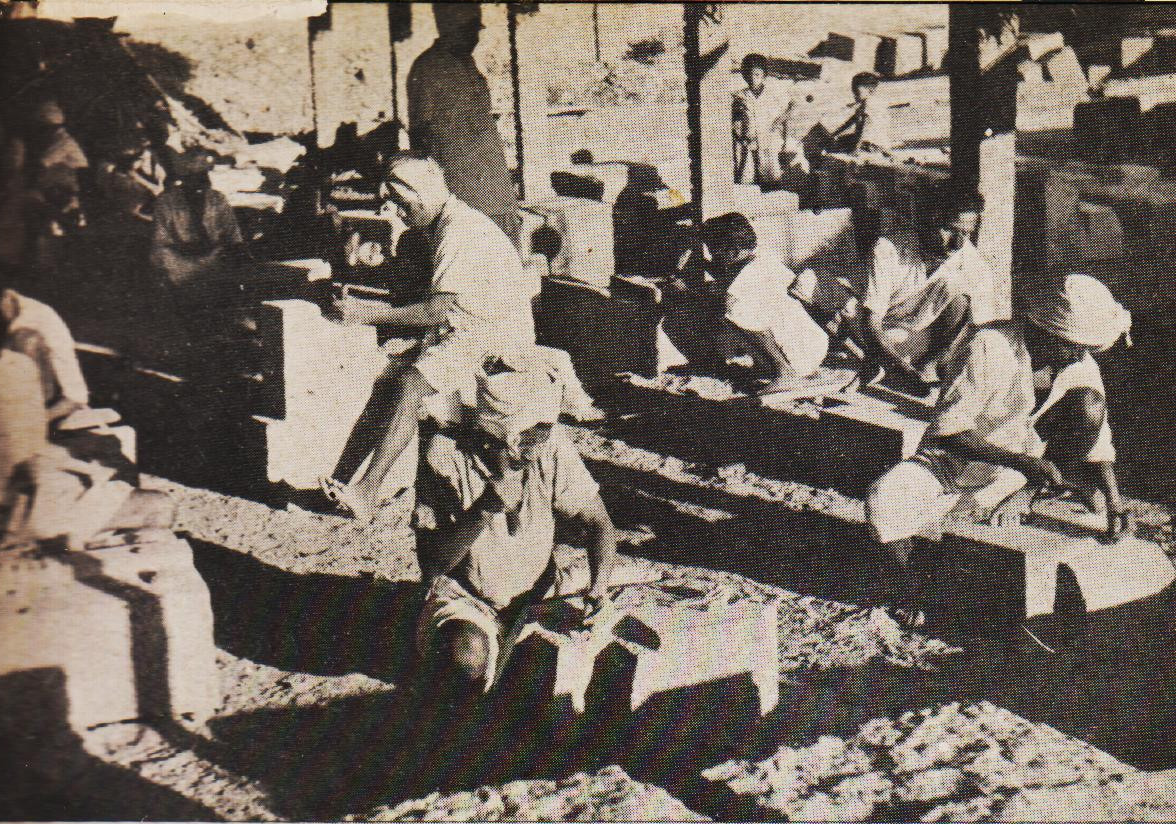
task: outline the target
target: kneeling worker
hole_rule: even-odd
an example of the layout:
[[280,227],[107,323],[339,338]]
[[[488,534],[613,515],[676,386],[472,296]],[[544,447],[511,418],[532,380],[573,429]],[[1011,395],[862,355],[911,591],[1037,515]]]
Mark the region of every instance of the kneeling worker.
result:
[[798,278],[777,256],[758,246],[756,234],[748,219],[740,213],[729,213],[706,221],[702,228],[702,238],[717,268],[717,279],[724,288],[725,317],[729,328],[752,356],[757,366],[769,375],[769,383],[760,393],[767,394],[795,387],[798,381],[811,375],[819,368],[828,351],[828,336],[797,295]]
[[1032,493],[1042,489],[1073,489],[1089,493],[1091,509],[1106,507],[1106,536],[1113,540],[1127,528],[1114,468],[1115,459],[1100,369],[1090,353],[1108,349],[1130,330],[1130,316],[1102,283],[1086,275],[1069,275],[1059,291],[1036,302],[1024,321],[999,322],[975,329],[952,357],[933,419],[916,454],[888,471],[871,488],[866,504],[867,519],[878,541],[892,553],[899,568],[888,597],[898,619],[910,624],[920,624],[917,589],[909,569],[913,536],[931,531],[967,497],[978,516],[1003,523],[1016,522],[1028,508]]
[[418,525],[423,568],[432,581],[418,627],[417,644],[431,672],[466,696],[488,689],[497,667],[500,635],[518,609],[548,594],[570,594],[554,574],[555,514],[574,518],[588,527],[591,583],[584,597],[586,620],[604,605],[616,553],[616,534],[597,487],[574,446],[556,422],[562,397],[558,378],[549,367],[539,366],[516,371],[493,360],[489,369],[479,372],[477,406],[472,424],[457,437],[439,434],[430,441],[418,485]]

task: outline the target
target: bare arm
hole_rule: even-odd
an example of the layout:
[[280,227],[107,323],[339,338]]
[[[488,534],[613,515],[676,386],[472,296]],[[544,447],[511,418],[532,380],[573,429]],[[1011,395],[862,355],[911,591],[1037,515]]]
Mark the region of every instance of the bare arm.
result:
[[908,378],[921,382],[919,374],[911,365],[907,364],[895,346],[888,341],[883,329],[883,316],[862,306],[861,311],[863,318],[861,326],[866,345],[880,357],[884,366],[898,371]]
[[430,296],[426,301],[400,306],[395,306],[374,300],[369,300],[348,296],[335,301],[335,311],[344,323],[375,325],[389,324],[428,329],[443,323],[454,305],[456,298],[453,294],[443,293]]
[[596,611],[607,597],[608,586],[617,558],[617,532],[602,500],[598,493],[593,501],[577,518],[587,527],[590,537],[588,556],[591,580],[586,602],[589,614]]
[[1063,478],[1058,468],[1050,460],[1008,450],[994,445],[984,440],[974,431],[971,430],[942,438],[943,446],[965,458],[1014,469],[1025,475],[1034,486],[1067,489],[1069,485]]

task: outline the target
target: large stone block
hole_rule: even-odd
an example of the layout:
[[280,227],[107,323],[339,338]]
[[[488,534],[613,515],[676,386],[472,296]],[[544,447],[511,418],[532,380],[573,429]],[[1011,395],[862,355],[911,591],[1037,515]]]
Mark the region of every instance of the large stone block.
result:
[[1088,81],[1076,54],[1072,47],[1066,47],[1045,56],[1042,61],[1051,81],[1073,87],[1086,89]]
[[[500,683],[510,683],[526,675],[517,671],[529,661],[550,660],[551,655],[533,654],[517,658],[511,654],[530,645],[550,645],[555,651],[554,699],[566,695],[577,713],[586,711],[589,689],[607,680],[606,688],[624,690],[630,711],[636,711],[655,695],[691,688],[737,676],[748,676],[758,689],[761,714],[768,714],[779,701],[778,603],[745,600],[728,603],[722,590],[698,592],[689,600],[676,593],[670,598],[639,598],[622,590],[610,618],[585,630],[568,621],[572,611],[567,603],[559,602],[534,608],[523,620],[516,639],[503,649],[499,665]],[[627,652],[632,664],[608,679],[601,662],[607,650],[619,646]],[[619,700],[614,694],[607,703],[614,706]]]
[[942,68],[948,47],[948,26],[931,26],[922,31],[925,38],[927,66],[933,69],[938,70]]
[[602,289],[607,289],[615,272],[613,210],[609,204],[583,198],[557,196],[527,207],[533,211],[545,216],[547,225],[559,233],[563,245],[552,260],[551,271],[554,276],[573,279]]
[[188,543],[175,538],[158,543],[76,552],[41,558],[23,556],[6,559],[0,569],[0,623],[5,641],[0,644],[0,673],[48,667],[64,672],[70,726],[79,732],[96,725],[144,717],[171,717],[199,724],[214,715],[221,701],[213,639],[213,621],[208,590],[193,565]]
[[1122,38],[1120,52],[1120,68],[1129,68],[1145,55],[1152,50],[1156,42],[1155,37],[1143,35],[1145,36],[1130,36]]

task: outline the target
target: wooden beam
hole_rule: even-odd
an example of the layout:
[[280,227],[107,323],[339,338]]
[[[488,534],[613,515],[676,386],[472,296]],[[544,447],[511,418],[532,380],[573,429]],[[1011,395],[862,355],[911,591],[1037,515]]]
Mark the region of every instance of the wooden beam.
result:
[[1002,10],[954,3],[949,9],[949,71],[950,75],[952,187],[955,192],[977,191],[984,197],[985,206],[978,244],[993,270],[995,302],[998,316],[1007,316],[1011,310],[1011,277],[1016,185],[1016,117],[1017,73],[1014,59],[1018,28],[1017,15]]

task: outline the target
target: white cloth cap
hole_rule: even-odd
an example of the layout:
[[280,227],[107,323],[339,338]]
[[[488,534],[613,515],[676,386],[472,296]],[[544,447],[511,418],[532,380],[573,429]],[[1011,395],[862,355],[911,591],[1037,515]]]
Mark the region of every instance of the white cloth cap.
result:
[[520,434],[538,424],[553,424],[558,420],[562,399],[562,391],[558,377],[551,368],[532,360],[521,370],[508,369],[491,375],[483,368],[478,375],[478,391],[476,411],[476,422],[483,431],[512,446],[516,444]]
[[1117,301],[1105,285],[1093,277],[1082,274],[1072,274],[1067,276],[1059,293],[1042,300],[1028,312],[1028,319],[1037,326],[1069,342],[1101,351],[1108,349],[1122,337],[1129,334],[1131,326],[1131,313]]

